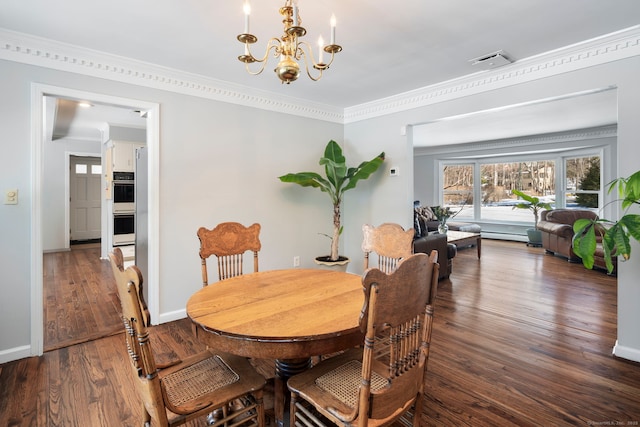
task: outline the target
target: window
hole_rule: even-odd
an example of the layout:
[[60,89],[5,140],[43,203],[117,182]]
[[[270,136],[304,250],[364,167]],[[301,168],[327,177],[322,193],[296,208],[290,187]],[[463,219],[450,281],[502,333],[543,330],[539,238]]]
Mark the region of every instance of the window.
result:
[[601,179],[600,166],[601,162],[599,156],[591,157],[565,158],[566,206],[569,207],[597,210],[601,207]]
[[553,204],[555,200],[555,162],[551,160],[538,160],[533,161],[481,164],[482,193],[481,218],[487,220],[499,222],[518,221],[527,222],[531,221],[531,213],[525,210],[514,210],[513,206],[519,202],[518,198],[511,193],[514,188]]
[[[472,163],[458,163],[442,162],[442,205],[451,207],[454,212],[461,211],[455,216],[456,220],[482,220],[498,223],[531,223],[534,216],[527,210],[512,208],[520,200],[512,193],[512,189],[517,189],[551,204],[553,208],[560,207],[597,210],[602,205],[601,181],[601,156],[589,154],[581,156],[550,157],[547,153],[546,158],[519,160],[504,162],[490,162],[478,159]],[[558,191],[560,187],[567,191]],[[474,195],[481,200],[474,200]]]
[[443,205],[451,207],[454,212],[458,212],[455,217],[458,219],[472,219],[474,216],[473,208],[474,180],[474,164],[468,165],[445,165],[443,169]]
[[75,173],[78,174],[85,175],[89,173],[93,175],[101,175],[102,173],[102,168],[101,164],[92,164],[88,165],[86,164],[79,163],[75,164]]

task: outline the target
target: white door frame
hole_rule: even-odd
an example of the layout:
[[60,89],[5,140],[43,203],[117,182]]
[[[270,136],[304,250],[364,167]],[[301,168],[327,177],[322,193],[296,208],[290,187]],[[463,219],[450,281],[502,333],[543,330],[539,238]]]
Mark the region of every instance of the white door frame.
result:
[[159,219],[159,104],[143,101],[36,83],[31,83],[31,192],[33,199],[31,209],[31,235],[33,236],[31,248],[31,332],[30,352],[32,356],[43,355],[44,328],[43,323],[43,271],[42,198],[43,178],[42,174],[44,151],[45,96],[61,97],[130,107],[148,112],[147,119],[147,144],[149,156],[148,193],[149,231],[149,263],[146,281],[148,286],[149,296],[148,306],[151,316],[151,322],[156,324],[159,316]]

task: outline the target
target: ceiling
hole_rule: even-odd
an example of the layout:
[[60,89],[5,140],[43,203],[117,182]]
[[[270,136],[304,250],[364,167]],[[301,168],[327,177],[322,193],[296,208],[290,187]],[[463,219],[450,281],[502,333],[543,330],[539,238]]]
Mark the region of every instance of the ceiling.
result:
[[[407,0],[396,2],[377,0],[298,0],[302,24],[307,30],[306,40],[314,46],[319,34],[329,39],[329,19],[333,12],[337,18],[336,42],[344,48],[320,81],[314,82],[304,75],[290,85],[282,85],[272,71],[275,65],[273,57],[262,75],[250,76],[236,57],[244,51],[236,37],[243,29],[242,0],[113,0],[106,2],[91,2],[84,0],[3,0],[0,4],[0,28],[29,34],[212,78],[250,88],[340,108],[353,106],[482,71],[471,65],[471,59],[502,49],[511,60],[516,61],[638,25],[640,14],[640,0],[465,0],[445,1]],[[260,39],[253,50],[258,57],[270,37],[281,37],[282,26],[278,8],[283,5],[283,0],[251,0],[251,31]]]
[[47,96],[45,100],[45,123],[47,140],[55,141],[62,138],[103,142],[102,132],[106,130],[107,125],[134,128],[146,128],[146,119],[141,112],[128,107],[82,102],[78,100],[66,99]]
[[514,138],[525,136],[610,125],[617,123],[617,91],[611,87],[604,89],[571,94],[561,97],[537,100],[533,102],[509,106],[457,116],[443,118],[419,125],[414,126],[414,147],[424,147]]

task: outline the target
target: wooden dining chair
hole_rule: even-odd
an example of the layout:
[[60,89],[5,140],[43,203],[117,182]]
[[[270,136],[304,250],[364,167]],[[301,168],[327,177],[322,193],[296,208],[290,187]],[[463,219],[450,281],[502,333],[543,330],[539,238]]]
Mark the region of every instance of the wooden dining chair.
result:
[[258,273],[258,253],[262,247],[259,237],[261,226],[257,222],[248,227],[236,222],[225,222],[219,224],[212,230],[202,227],[198,229],[197,234],[200,241],[200,252],[203,287],[209,284],[207,269],[207,259],[213,255],[217,257],[218,277],[222,280],[244,274],[243,266],[244,254],[248,251],[253,252],[253,271]]
[[400,225],[393,223],[384,223],[377,227],[367,224],[363,225],[363,236],[362,249],[364,253],[364,270],[368,269],[370,265],[369,261],[371,253],[376,253],[378,260],[377,268],[386,273],[394,271],[399,261],[410,256],[412,252],[414,232],[413,228],[405,231]]
[[[253,254],[253,272],[259,272],[258,256],[261,246],[259,236],[261,228],[260,224],[255,223],[248,227],[236,222],[226,222],[218,224],[215,228],[210,230],[204,227],[198,228],[197,235],[200,241],[200,254],[203,287],[209,284],[207,268],[208,257],[215,256],[217,260],[218,274],[219,280],[223,280],[244,274],[244,253],[250,250]],[[267,389],[270,389],[275,378],[275,359],[261,359],[251,358],[250,363],[261,375],[269,381]],[[193,324],[193,330],[196,337],[200,332]]]
[[201,417],[215,418],[217,423],[239,422],[233,425],[264,426],[265,420],[263,397],[264,378],[254,370],[245,358],[208,350],[180,361],[165,369],[157,369],[148,330],[148,317],[142,293],[143,279],[139,269],[135,265],[123,270],[121,249],[117,248],[109,255],[121,303],[127,348],[137,389],[143,403],[144,425],[150,426],[152,420],[160,426],[176,426]]
[[[433,305],[438,276],[437,252],[433,251],[430,256],[420,253],[404,259],[393,273],[387,274],[376,268],[366,271],[362,279],[365,296],[365,304],[359,321],[361,330],[365,332],[364,346],[325,360],[312,368],[289,379],[288,386],[291,392],[290,426],[324,426],[328,424],[365,427],[387,425],[404,416],[413,408],[412,423],[414,427],[420,426],[425,377],[432,331]],[[383,331],[387,334],[391,343],[385,358],[374,358],[373,344],[376,333]]]

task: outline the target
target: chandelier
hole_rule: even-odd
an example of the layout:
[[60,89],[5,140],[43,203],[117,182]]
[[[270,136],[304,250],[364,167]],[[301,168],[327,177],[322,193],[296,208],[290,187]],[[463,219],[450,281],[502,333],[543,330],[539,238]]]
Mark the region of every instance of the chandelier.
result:
[[[299,15],[297,0],[285,0],[285,5],[278,10],[283,17],[284,33],[281,38],[273,37],[268,42],[264,56],[260,59],[253,56],[250,50],[250,45],[257,42],[257,37],[249,32],[249,23],[250,9],[249,0],[244,1],[244,32],[236,37],[244,46],[244,54],[237,58],[244,63],[248,73],[254,75],[260,74],[265,68],[269,55],[273,49],[273,57],[279,57],[279,62],[274,70],[282,83],[288,84],[297,79],[300,74],[300,66],[298,62],[303,59],[307,74],[313,81],[318,81],[322,76],[323,71],[329,68],[334,59],[334,55],[342,50],[341,46],[335,44],[335,35],[336,21],[335,16],[331,15],[331,22],[330,43],[326,46],[321,35],[318,41],[318,59],[314,59],[312,47],[306,42],[298,39],[306,35],[306,29],[301,26],[302,21]],[[255,72],[250,69],[250,64],[257,62],[261,64]],[[324,52],[330,55],[329,61],[324,63]],[[316,70],[316,76],[312,75],[311,67]]]

